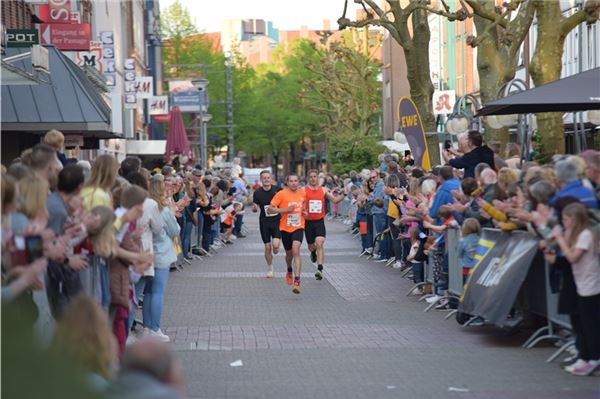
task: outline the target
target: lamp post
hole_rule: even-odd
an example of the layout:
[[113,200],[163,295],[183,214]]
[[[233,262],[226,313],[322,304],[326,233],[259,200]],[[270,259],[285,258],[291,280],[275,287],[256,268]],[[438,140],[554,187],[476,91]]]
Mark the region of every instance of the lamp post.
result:
[[456,135],[467,132],[469,130],[476,130],[481,132],[482,126],[480,117],[473,117],[474,113],[470,113],[468,110],[468,105],[467,100],[470,100],[470,105],[475,106],[475,111],[480,108],[480,104],[477,98],[471,94],[467,94],[458,98],[454,105],[452,113],[448,117],[445,127],[447,132],[452,135]]
[[191,80],[191,82],[196,89],[200,92],[200,111],[199,115],[200,125],[200,163],[203,169],[207,169],[208,165],[207,154],[207,142],[206,123],[212,119],[212,116],[206,113],[208,109],[208,97],[206,89],[209,84],[209,80],[204,78]]
[[[518,140],[521,144],[521,157],[519,167],[521,167],[524,159],[528,156],[530,147],[531,138],[531,134],[533,123],[530,114],[508,114],[510,115],[487,116],[486,120],[490,126],[494,127],[499,125],[499,127],[511,127],[517,124],[517,130]],[[498,98],[506,97],[512,93],[516,93],[528,90],[529,88],[526,82],[521,79],[515,78],[504,84],[499,91]]]
[[212,118],[212,114],[202,114],[201,119],[201,136],[200,140],[201,142],[200,146],[201,160],[201,164],[203,169],[208,169],[208,149],[207,128],[207,124]]

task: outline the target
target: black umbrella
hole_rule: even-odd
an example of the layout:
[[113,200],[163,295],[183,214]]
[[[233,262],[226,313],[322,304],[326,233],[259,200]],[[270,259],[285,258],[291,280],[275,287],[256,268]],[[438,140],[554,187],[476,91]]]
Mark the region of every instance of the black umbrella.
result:
[[532,89],[514,94],[486,104],[478,111],[477,116],[514,114],[549,112],[570,112],[600,109],[600,67],[599,67],[546,84]]

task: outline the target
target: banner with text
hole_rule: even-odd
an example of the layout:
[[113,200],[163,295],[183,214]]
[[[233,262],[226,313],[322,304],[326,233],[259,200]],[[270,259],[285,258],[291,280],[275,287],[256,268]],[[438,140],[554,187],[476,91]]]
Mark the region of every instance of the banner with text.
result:
[[427,171],[431,170],[430,156],[428,151],[427,144],[421,119],[415,104],[409,97],[402,97],[398,104],[397,114],[401,132],[405,135],[415,161],[415,165],[419,166]]
[[503,326],[516,298],[520,288],[527,275],[530,266],[538,249],[539,240],[528,233],[523,231],[515,231],[508,234],[495,229],[483,229],[479,242],[476,259],[480,259],[472,270],[466,285],[459,307],[459,311],[471,315],[483,317],[487,321],[499,326]]
[[169,91],[171,98],[171,106],[179,106],[181,112],[200,112],[201,108],[201,101],[202,99],[201,94],[193,85],[190,80],[182,80],[178,81],[169,81]]

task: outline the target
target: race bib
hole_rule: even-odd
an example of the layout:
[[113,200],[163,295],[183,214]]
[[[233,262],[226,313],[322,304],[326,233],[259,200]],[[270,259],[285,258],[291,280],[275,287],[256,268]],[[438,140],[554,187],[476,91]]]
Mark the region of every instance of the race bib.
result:
[[318,214],[322,212],[322,206],[323,202],[320,200],[309,200],[309,213],[311,213]]
[[301,215],[297,214],[288,214],[287,217],[287,226],[290,227],[295,227],[300,226],[301,219]]
[[265,205],[264,208],[264,212],[266,217],[273,217],[279,215],[276,213],[271,213],[268,211],[268,207],[269,209],[270,205]]

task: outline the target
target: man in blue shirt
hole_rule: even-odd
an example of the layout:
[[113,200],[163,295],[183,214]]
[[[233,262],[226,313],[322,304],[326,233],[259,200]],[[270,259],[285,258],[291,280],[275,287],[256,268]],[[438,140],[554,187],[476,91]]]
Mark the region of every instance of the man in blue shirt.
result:
[[550,204],[554,205],[559,198],[570,196],[577,198],[582,203],[588,207],[598,209],[599,207],[598,201],[594,192],[583,184],[579,176],[577,164],[574,161],[567,159],[556,162],[555,167],[555,171],[558,182],[559,180],[560,191],[550,200]]

